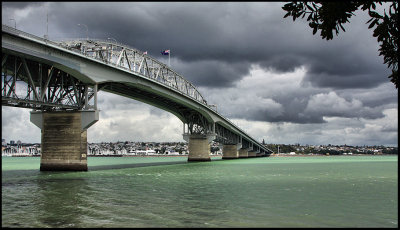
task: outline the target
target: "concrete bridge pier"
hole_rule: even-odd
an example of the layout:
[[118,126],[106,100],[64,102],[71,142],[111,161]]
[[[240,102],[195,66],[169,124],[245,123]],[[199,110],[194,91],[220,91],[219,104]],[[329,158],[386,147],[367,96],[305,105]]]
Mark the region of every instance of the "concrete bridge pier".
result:
[[248,148],[242,148],[240,149],[239,150],[239,158],[248,158]]
[[242,146],[240,142],[239,144],[224,144],[223,147],[223,154],[222,159],[235,159],[239,158],[239,153],[238,148],[239,150]]
[[187,134],[183,134],[183,139],[189,143],[188,147],[189,153],[188,157],[188,161],[211,161],[210,154],[211,154],[210,149],[210,145],[211,141],[215,139],[216,135],[214,134],[200,135],[202,134],[189,134],[185,133]]
[[41,129],[41,152],[40,171],[87,171],[87,129],[92,125],[99,120],[99,114],[98,110],[92,111],[61,111],[51,112],[31,111],[30,121]]
[[257,152],[253,150],[249,151],[248,152],[248,156],[249,158],[256,157]]

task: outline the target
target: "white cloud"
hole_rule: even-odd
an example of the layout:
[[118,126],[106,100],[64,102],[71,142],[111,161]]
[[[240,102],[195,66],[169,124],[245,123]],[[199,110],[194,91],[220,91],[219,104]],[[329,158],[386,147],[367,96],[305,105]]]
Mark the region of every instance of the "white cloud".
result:
[[383,117],[382,111],[378,109],[365,106],[359,99],[352,98],[351,101],[346,100],[346,99],[341,97],[335,92],[330,92],[328,93],[322,93],[311,96],[306,108],[304,111],[307,114],[312,114],[327,117],[335,116],[342,117],[374,118],[378,118]]
[[[99,121],[88,130],[88,142],[94,142],[125,141],[183,141],[182,132],[182,122],[173,115],[167,112],[164,112],[160,114],[150,114],[150,106],[144,105],[140,106],[135,106],[135,109],[128,107],[124,109],[119,109],[104,111],[100,113]],[[105,117],[101,115],[105,113]]]
[[330,92],[328,93],[322,93],[311,96],[309,101],[305,110],[306,113],[315,113],[322,114],[326,116],[350,116],[354,111],[358,111],[363,108],[362,102],[356,99],[352,99],[352,101],[347,101],[343,98],[339,97],[335,92]]
[[304,91],[305,87],[301,87],[303,77],[305,73],[305,67],[297,68],[294,72],[282,73],[275,73],[269,70],[267,71],[263,69],[258,65],[253,65],[250,71],[250,73],[237,82],[232,87],[220,89],[200,87],[200,90],[210,104],[217,104],[219,112],[228,117],[244,118],[249,117],[263,120],[266,118],[257,117],[265,115],[271,118],[275,118],[282,115],[286,108],[274,98],[284,97],[289,94],[298,94]]
[[88,141],[92,142],[129,141],[183,141],[182,132],[183,123],[173,114],[132,99],[104,92],[99,92],[98,98],[99,96],[98,108],[101,110],[99,116],[99,121],[89,128],[88,133]]
[[26,143],[41,143],[41,130],[36,126],[30,122],[30,109],[11,107],[2,106],[2,138],[6,139],[7,143],[11,140],[17,141],[20,140]]

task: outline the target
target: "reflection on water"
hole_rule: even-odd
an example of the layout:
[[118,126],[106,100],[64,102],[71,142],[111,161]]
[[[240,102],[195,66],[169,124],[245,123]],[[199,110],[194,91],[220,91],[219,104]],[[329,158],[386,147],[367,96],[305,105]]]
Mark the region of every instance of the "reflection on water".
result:
[[104,165],[92,166],[88,167],[88,170],[92,171],[97,170],[101,170],[120,169],[130,168],[141,167],[155,166],[164,165],[181,164],[185,164],[188,162],[184,161],[173,161],[171,162],[149,162],[143,163],[125,164],[108,165]]
[[89,159],[89,172],[41,172],[33,167],[27,167],[25,158],[13,159],[3,159],[2,182],[2,227],[89,227],[93,228],[106,227],[118,228],[123,227],[398,227],[398,206],[397,157],[382,157],[373,158],[362,157],[280,158],[259,158],[191,163],[187,163],[185,158],[167,158]]
[[86,197],[90,196],[91,190],[85,178],[57,178],[53,179],[50,174],[44,175],[41,173],[36,181],[37,185],[37,189],[35,194],[34,205],[36,206],[37,214],[37,221],[43,224],[47,227],[71,227],[80,226],[82,222],[82,217],[86,215],[83,208],[84,207],[90,206]]
[[70,227],[79,226],[81,222],[81,217],[85,215],[81,207],[89,205],[86,198],[91,192],[91,188],[88,186],[85,178],[79,178],[69,177],[67,173],[62,173],[40,172],[37,170],[18,170],[9,172],[3,172],[2,190],[3,194],[2,198],[3,218],[6,216],[6,220],[2,222],[11,223],[10,227]]

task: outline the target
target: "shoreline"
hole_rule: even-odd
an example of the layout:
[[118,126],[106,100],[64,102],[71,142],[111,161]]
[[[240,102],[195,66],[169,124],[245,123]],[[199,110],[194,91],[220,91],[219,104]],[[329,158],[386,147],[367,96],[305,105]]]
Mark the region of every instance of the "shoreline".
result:
[[[315,154],[311,155],[303,154],[296,154],[292,155],[286,154],[272,154],[266,157],[320,157],[341,156],[345,156],[343,157],[352,156],[397,156],[397,154],[360,154],[342,155],[344,154],[338,155],[329,155]],[[188,157],[188,155],[89,155],[86,157]],[[41,157],[41,155],[12,155],[10,156],[1,156],[4,157]],[[210,157],[223,157],[223,155],[210,155]]]
[[348,156],[397,156],[397,154],[351,154],[343,155],[345,154],[331,155],[315,154],[311,155],[303,154],[296,154],[292,155],[286,154],[279,154],[281,155],[275,154],[271,154],[270,157],[312,157],[321,156],[325,157],[336,156],[343,156],[347,157]]

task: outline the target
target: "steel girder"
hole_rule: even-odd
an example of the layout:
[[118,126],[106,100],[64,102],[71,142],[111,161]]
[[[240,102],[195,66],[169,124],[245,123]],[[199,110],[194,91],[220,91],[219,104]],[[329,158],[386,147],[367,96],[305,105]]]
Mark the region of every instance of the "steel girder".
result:
[[218,123],[216,123],[215,126],[215,133],[217,134],[216,141],[225,144],[237,144],[242,142],[242,140],[241,136],[231,131]]
[[21,57],[11,54],[5,53],[2,59],[2,105],[27,108],[31,108],[37,110],[71,110],[94,109],[95,105],[89,105],[89,100],[95,97],[96,91],[95,86],[85,84],[75,78],[71,75],[58,69],[55,67],[38,61],[30,60],[25,57]]
[[181,93],[188,96],[201,103],[207,105],[207,102],[193,84],[188,81],[183,77],[167,66],[149,55],[143,53],[143,52],[125,45],[97,39],[95,40],[82,40],[64,41],[59,44],[61,46],[72,51],[77,52],[86,56],[100,60],[107,64],[113,65],[127,69],[133,72],[138,73],[148,78],[155,80],[164,85],[179,91]]

